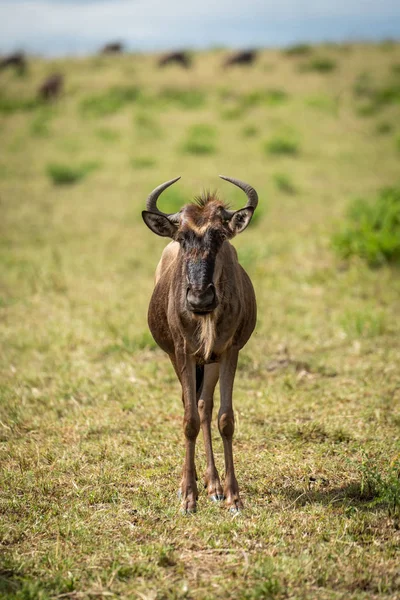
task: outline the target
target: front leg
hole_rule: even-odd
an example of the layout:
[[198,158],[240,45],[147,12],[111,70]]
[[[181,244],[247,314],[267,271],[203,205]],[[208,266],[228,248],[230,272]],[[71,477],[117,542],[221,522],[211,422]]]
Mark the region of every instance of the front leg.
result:
[[196,382],[195,361],[192,356],[177,353],[175,357],[176,368],[179,373],[179,377],[182,385],[182,389],[184,406],[184,416],[183,425],[185,440],[185,459],[180,490],[182,502],[182,511],[186,513],[195,512],[198,495],[196,480],[195,455],[195,446],[200,427],[200,421],[196,399]]
[[211,425],[213,406],[213,398],[214,390],[218,380],[219,374],[219,367],[218,363],[205,365],[204,370],[204,379],[200,395],[199,393],[198,407],[200,418],[200,422],[203,433],[207,465],[204,481],[208,496],[211,500],[216,501],[223,500],[223,493],[218,474],[215,464],[212,445],[211,429]]
[[224,492],[227,507],[232,511],[236,512],[242,509],[243,505],[239,495],[239,487],[235,475],[233,458],[232,441],[234,430],[234,416],[232,404],[232,396],[234,380],[238,358],[238,350],[230,348],[221,358],[220,371],[220,386],[221,404],[218,417],[218,426],[223,441],[225,464],[225,477]]

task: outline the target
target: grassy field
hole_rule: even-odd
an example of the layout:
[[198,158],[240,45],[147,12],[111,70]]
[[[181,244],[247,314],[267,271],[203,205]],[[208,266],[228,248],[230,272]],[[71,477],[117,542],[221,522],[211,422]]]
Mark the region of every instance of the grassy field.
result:
[[[131,598],[140,600],[308,598],[343,599],[400,598],[400,486],[398,481],[400,410],[400,279],[396,265],[372,269],[361,258],[343,262],[332,249],[332,236],[341,228],[349,202],[355,198],[373,199],[382,187],[400,185],[400,44],[300,47],[291,52],[263,51],[253,67],[221,70],[223,51],[195,54],[193,69],[157,69],[154,56],[95,57],[52,61],[31,60],[27,74],[0,72],[1,337],[0,484],[1,538],[0,597],[20,600]],[[256,331],[241,355],[234,395],[236,422],[234,449],[238,480],[246,510],[234,518],[222,505],[210,504],[201,488],[197,515],[180,516],[177,492],[183,460],[182,410],[179,387],[167,357],[155,346],[148,331],[146,316],[155,268],[166,241],[151,234],[140,218],[148,192],[161,182],[182,174],[182,180],[162,196],[161,209],[174,211],[204,188],[215,189],[237,209],[244,203],[243,193],[217,178],[218,173],[245,179],[258,190],[260,201],[252,226],[233,242],[256,288],[259,313]],[[36,88],[54,70],[65,74],[64,96],[49,106],[36,101]],[[214,422],[214,445],[219,469],[223,464],[222,445]],[[200,437],[197,459],[199,475],[206,466]]]

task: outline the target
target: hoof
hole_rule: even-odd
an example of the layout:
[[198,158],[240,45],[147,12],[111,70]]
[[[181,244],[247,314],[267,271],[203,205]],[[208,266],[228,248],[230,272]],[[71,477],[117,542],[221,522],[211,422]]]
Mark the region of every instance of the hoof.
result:
[[229,512],[234,516],[236,516],[242,513],[243,512],[242,508],[236,506],[232,506],[229,508]]
[[180,511],[181,514],[185,516],[189,516],[194,514],[195,512],[196,514],[196,508],[190,508],[186,509],[182,508]]
[[224,500],[226,498],[223,495],[219,494],[215,494],[210,496],[209,495],[210,500],[214,502],[220,502]]

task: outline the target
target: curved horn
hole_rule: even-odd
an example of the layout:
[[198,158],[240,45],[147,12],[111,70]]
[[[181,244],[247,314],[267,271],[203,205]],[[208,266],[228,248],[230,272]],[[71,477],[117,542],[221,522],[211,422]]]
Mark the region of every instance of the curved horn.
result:
[[146,210],[155,213],[161,214],[173,220],[177,218],[177,213],[172,213],[170,214],[164,213],[158,209],[157,205],[157,201],[162,192],[181,178],[180,176],[173,179],[163,183],[154,189],[149,195],[146,202]]
[[220,175],[219,177],[235,185],[241,189],[246,193],[248,200],[246,205],[244,208],[250,208],[256,209],[258,202],[258,195],[254,188],[248,184],[240,180]]

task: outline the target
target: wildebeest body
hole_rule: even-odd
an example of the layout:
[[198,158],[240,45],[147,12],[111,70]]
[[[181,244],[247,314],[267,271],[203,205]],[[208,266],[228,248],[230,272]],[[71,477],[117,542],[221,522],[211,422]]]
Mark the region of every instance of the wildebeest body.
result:
[[[187,512],[195,511],[197,498],[196,470],[194,462],[195,444],[200,427],[203,432],[207,461],[207,467],[204,479],[209,497],[214,500],[226,499],[227,506],[232,510],[240,510],[242,506],[233,464],[232,443],[234,428],[234,415],[232,405],[232,392],[239,351],[249,339],[256,323],[256,299],[250,279],[239,263],[236,251],[228,240],[244,230],[250,221],[258,201],[255,190],[240,180],[223,177],[245,191],[248,197],[247,206],[237,211],[232,211],[214,195],[208,194],[185,206],[177,213],[167,215],[157,208],[157,197],[177,179],[169,181],[155,189],[149,196],[143,218],[152,232],[174,239],[164,250],[156,271],[156,281],[149,307],[148,320],[151,332],[158,345],[168,354],[181,384],[184,409],[184,428],[186,455],[180,490],[182,497],[182,509]],[[211,423],[214,390],[219,378],[221,402],[218,418],[218,425],[224,446],[226,476],[223,490],[215,464],[211,439]]]

